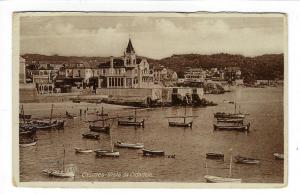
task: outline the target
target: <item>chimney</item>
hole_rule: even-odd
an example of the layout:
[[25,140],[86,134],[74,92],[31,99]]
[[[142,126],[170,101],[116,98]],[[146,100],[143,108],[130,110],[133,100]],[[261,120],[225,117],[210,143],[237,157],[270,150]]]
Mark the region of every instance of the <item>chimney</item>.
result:
[[113,62],[113,56],[111,56],[110,59],[110,68],[113,68],[114,67]]

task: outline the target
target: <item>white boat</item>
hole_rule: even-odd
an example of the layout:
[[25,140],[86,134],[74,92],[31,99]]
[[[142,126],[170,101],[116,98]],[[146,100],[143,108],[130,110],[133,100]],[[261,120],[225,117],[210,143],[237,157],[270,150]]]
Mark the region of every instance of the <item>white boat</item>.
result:
[[74,148],[76,153],[91,153],[94,151],[90,149],[89,149],[75,148],[77,147]]
[[[110,133],[110,148],[112,149],[108,150],[100,149],[93,151],[96,153],[96,157],[119,157],[120,155],[120,153],[119,152],[114,150],[114,146],[112,140],[112,133]],[[114,117],[112,120],[111,126],[111,130],[112,130],[114,121]]]
[[241,183],[242,181],[242,179],[229,178],[223,177],[213,176],[209,175],[205,175],[204,178],[205,178],[207,182],[214,183]]
[[[228,177],[222,177],[209,175],[205,175],[204,178],[207,182],[212,183],[242,183],[242,179],[235,178],[231,178],[232,170],[232,155],[231,153],[230,162],[229,173]],[[208,164],[204,164],[207,166],[205,166],[207,171],[206,174],[208,174],[207,165]]]
[[274,159],[278,159],[283,160],[284,158],[284,154],[276,153],[275,153],[272,155],[276,158]]
[[73,171],[69,171],[59,170],[48,168],[50,169],[44,169],[42,172],[47,175],[49,176],[60,177],[65,178],[74,177],[75,175],[75,174]]
[[75,170],[73,166],[74,165],[69,165],[69,167],[67,168],[65,168],[65,150],[64,148],[64,152],[62,168],[60,171],[60,169],[56,169],[48,168],[41,171],[45,174],[45,175],[57,177],[66,178],[75,177]]
[[117,151],[111,150],[104,150],[98,149],[100,150],[95,150],[97,158],[98,157],[119,157],[120,155],[121,154]]
[[144,144],[142,143],[126,143],[118,141],[114,143],[114,146],[122,148],[138,149],[140,149],[144,148]]
[[37,143],[37,141],[32,141],[34,142],[26,143],[20,143],[19,145],[20,147],[24,147],[35,146]]

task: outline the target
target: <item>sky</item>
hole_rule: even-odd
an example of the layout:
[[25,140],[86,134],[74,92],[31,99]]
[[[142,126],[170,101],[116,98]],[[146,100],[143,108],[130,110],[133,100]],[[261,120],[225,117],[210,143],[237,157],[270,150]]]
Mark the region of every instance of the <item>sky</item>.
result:
[[210,16],[201,15],[198,17],[192,17],[186,14],[179,17],[137,16],[94,16],[88,15],[76,16],[22,16],[20,20],[20,50],[21,54],[35,53],[36,54],[74,56],[97,56],[101,57],[112,56],[122,56],[130,37],[137,55],[158,59],[170,56],[174,54],[213,54],[218,53],[241,54],[247,56],[256,56],[264,54],[272,54],[283,53],[284,49],[284,28],[283,17],[256,17],[250,16],[244,17],[228,16],[224,17],[217,14]]

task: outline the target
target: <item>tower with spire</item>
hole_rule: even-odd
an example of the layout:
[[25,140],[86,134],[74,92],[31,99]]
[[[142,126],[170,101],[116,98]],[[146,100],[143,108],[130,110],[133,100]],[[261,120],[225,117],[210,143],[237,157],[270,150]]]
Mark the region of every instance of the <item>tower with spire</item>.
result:
[[135,51],[130,38],[129,37],[129,41],[128,44],[124,53],[124,60],[125,66],[135,66],[136,64],[136,56]]

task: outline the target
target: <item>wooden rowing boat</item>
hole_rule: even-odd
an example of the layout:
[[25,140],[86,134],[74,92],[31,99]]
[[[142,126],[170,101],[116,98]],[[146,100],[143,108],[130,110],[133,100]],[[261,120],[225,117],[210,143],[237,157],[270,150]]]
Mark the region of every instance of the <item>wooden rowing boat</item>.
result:
[[238,155],[236,157],[235,155],[236,163],[249,164],[260,164],[260,161],[256,159],[247,157],[243,157]]
[[118,141],[114,143],[114,146],[121,148],[137,149],[142,149],[144,148],[144,144],[140,143],[126,143]]
[[223,159],[224,161],[224,154],[220,153],[216,153],[210,152],[208,153],[206,153],[206,158],[211,159]]
[[94,150],[88,149],[76,148],[75,146],[74,150],[75,148],[75,153],[92,153],[93,151]]
[[216,124],[213,125],[215,131],[216,130],[232,130],[245,131],[249,131],[250,129],[250,123],[246,124],[236,124],[238,123],[229,124],[223,125],[225,124],[218,124],[220,123]]
[[120,155],[121,154],[117,151],[111,150],[104,150],[101,149],[93,151],[96,153],[96,157],[119,157]]
[[143,152],[143,156],[164,156],[165,154],[166,153],[162,150],[151,150],[143,149],[142,152]]

